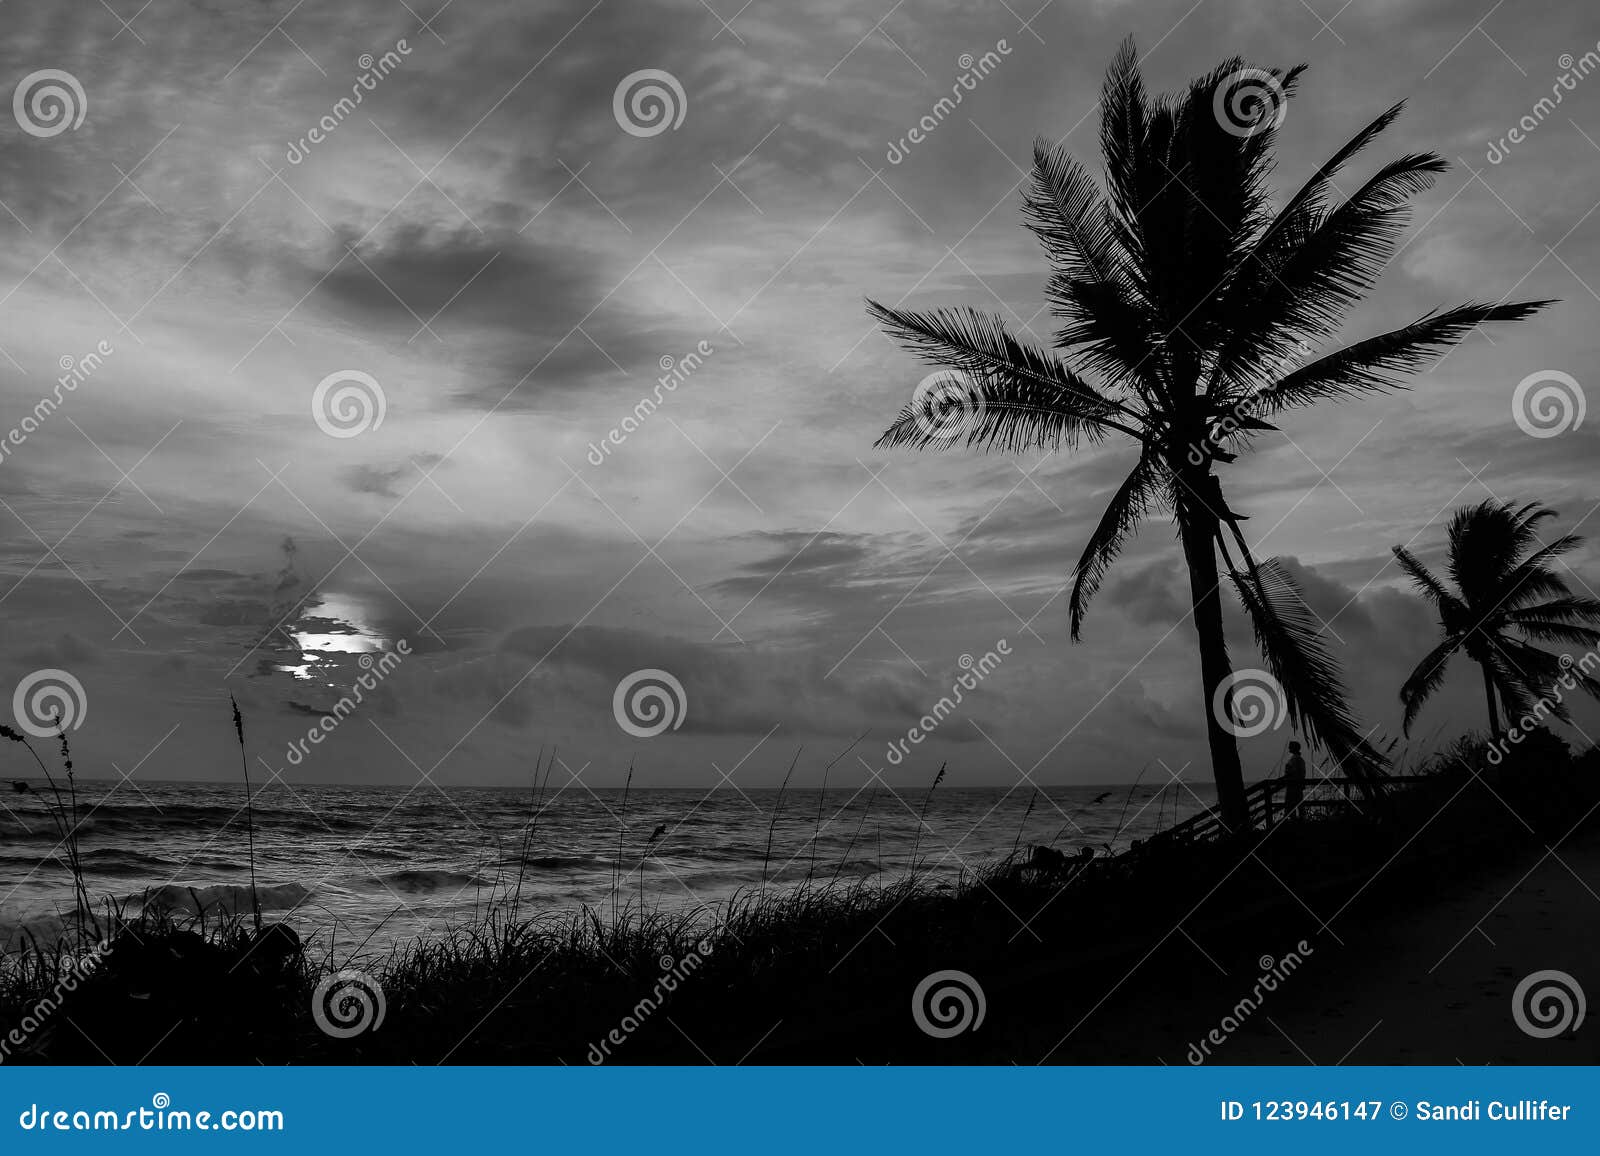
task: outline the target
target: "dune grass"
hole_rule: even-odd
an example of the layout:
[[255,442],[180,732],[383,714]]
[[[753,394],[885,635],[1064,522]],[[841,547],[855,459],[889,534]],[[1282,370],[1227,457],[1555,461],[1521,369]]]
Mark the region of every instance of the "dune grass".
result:
[[[604,906],[557,912],[527,911],[519,879],[475,921],[382,953],[335,953],[331,944],[304,945],[280,922],[254,928],[254,910],[184,916],[154,908],[133,915],[110,904],[93,924],[70,925],[59,940],[0,954],[0,1058],[8,1062],[624,1063],[987,1059],[1004,1032],[938,1051],[912,1024],[907,1001],[919,979],[953,967],[977,976],[997,1004],[1009,988],[1047,977],[1065,1009],[1169,936],[1178,919],[1256,935],[1272,920],[1295,915],[1285,889],[1302,896],[1414,897],[1419,887],[1509,854],[1507,805],[1533,827],[1530,839],[1559,837],[1600,798],[1600,756],[1569,757],[1564,746],[1524,747],[1499,767],[1489,766],[1482,741],[1466,738],[1418,765],[1426,782],[1353,811],[1257,833],[1244,842],[1169,848],[1159,838],[1120,854],[1033,857],[1027,847],[945,885],[920,872],[860,881],[807,879],[780,888],[764,880],[717,904],[685,909],[650,908],[636,899],[619,865],[617,895]],[[383,999],[384,1017],[379,1027],[341,1039],[320,1029],[311,1011],[320,991],[354,968]],[[538,804],[531,801],[523,860],[534,851]],[[6,1033],[30,1021],[17,1043]]]

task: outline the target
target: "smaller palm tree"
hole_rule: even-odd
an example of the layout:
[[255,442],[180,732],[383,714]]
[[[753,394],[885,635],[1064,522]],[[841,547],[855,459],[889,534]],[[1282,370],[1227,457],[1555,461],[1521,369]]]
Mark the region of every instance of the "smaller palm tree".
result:
[[1537,642],[1572,644],[1593,648],[1600,644],[1600,600],[1575,596],[1550,563],[1580,545],[1583,538],[1569,534],[1543,545],[1538,534],[1539,523],[1556,516],[1555,511],[1534,502],[1517,509],[1511,502],[1489,501],[1456,511],[1448,527],[1448,569],[1454,591],[1401,545],[1392,550],[1400,565],[1439,614],[1443,640],[1420,662],[1400,690],[1406,734],[1425,701],[1441,686],[1450,658],[1460,651],[1482,668],[1491,732],[1498,739],[1502,721],[1539,713],[1538,704],[1545,701],[1549,714],[1571,721],[1557,686],[1578,687],[1600,699],[1600,682],[1587,676],[1588,664],[1573,668],[1570,660],[1531,644]]

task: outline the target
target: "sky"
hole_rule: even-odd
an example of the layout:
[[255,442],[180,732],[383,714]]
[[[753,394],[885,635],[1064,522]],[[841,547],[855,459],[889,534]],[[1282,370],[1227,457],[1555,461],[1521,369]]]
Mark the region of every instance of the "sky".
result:
[[[1345,336],[1353,340],[1467,299],[1559,298],[1533,321],[1474,334],[1400,393],[1294,412],[1228,475],[1229,494],[1259,554],[1289,559],[1345,668],[1358,711],[1381,738],[1399,736],[1398,687],[1438,632],[1389,559],[1399,542],[1438,563],[1451,509],[1488,498],[1547,501],[1561,530],[1596,530],[1595,426],[1526,432],[1513,417],[1513,392],[1531,374],[1568,373],[1580,395],[1600,337],[1600,80],[1581,59],[1600,37],[1592,5],[1307,0],[1304,4],[749,0],[508,2],[12,0],[0,10],[0,78],[16,99],[0,126],[0,435],[1,605],[9,686],[66,685],[79,774],[116,779],[227,778],[239,769],[228,696],[238,699],[253,771],[298,782],[524,784],[541,749],[560,751],[556,782],[642,786],[757,787],[818,780],[831,759],[835,785],[927,783],[947,760],[950,785],[1080,784],[1208,777],[1202,698],[1184,575],[1170,522],[1149,521],[1100,590],[1079,644],[1068,639],[1065,586],[1085,538],[1134,456],[1127,444],[1020,456],[874,450],[926,369],[873,328],[862,302],[975,306],[1046,342],[1045,263],[1018,210],[1033,138],[1061,140],[1096,171],[1097,95],[1107,62],[1131,34],[1151,89],[1170,91],[1236,53],[1262,68],[1309,64],[1280,133],[1279,186],[1292,186],[1380,110],[1405,98],[1408,112],[1351,171],[1421,148],[1452,160]],[[618,722],[616,690],[637,671],[667,671],[682,689],[664,733],[640,737]],[[1407,750],[1485,725],[1477,672],[1458,663]],[[985,673],[925,741],[888,754],[970,667]],[[1280,763],[1287,726],[1242,743],[1252,778]],[[1237,606],[1228,608],[1235,665],[1259,664]],[[1575,590],[1600,586],[1593,547],[1568,556]],[[370,685],[349,717],[320,720],[364,675]],[[933,112],[968,74],[958,108]]]

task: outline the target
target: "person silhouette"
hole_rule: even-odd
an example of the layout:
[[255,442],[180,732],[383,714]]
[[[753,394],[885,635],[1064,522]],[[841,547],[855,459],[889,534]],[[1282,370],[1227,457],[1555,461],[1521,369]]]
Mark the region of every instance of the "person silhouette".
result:
[[1307,765],[1302,753],[1300,743],[1292,740],[1289,744],[1289,756],[1284,770],[1285,785],[1285,817],[1294,816],[1302,799],[1307,773]]

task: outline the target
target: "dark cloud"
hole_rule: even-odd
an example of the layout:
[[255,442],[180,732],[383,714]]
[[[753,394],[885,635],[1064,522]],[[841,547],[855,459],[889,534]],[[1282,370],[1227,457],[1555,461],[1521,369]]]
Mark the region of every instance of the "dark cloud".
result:
[[342,478],[351,491],[391,498],[400,498],[404,492],[419,484],[427,473],[447,460],[441,454],[425,453],[412,456],[407,462],[390,466],[364,464],[348,467],[342,473]]
[[1125,573],[1111,582],[1100,596],[1106,602],[1119,608],[1134,621],[1142,625],[1172,627],[1189,613],[1191,605],[1186,574],[1179,560],[1158,560]]
[[816,657],[732,645],[714,646],[639,631],[585,626],[573,627],[524,627],[502,640],[499,652],[530,660],[569,680],[568,689],[583,686],[582,696],[590,708],[610,709],[612,689],[639,669],[665,669],[683,684],[688,707],[681,731],[686,734],[762,734],[781,724],[804,732],[840,734],[875,726],[909,726],[932,704],[913,677],[896,674],[828,674],[826,665]]

